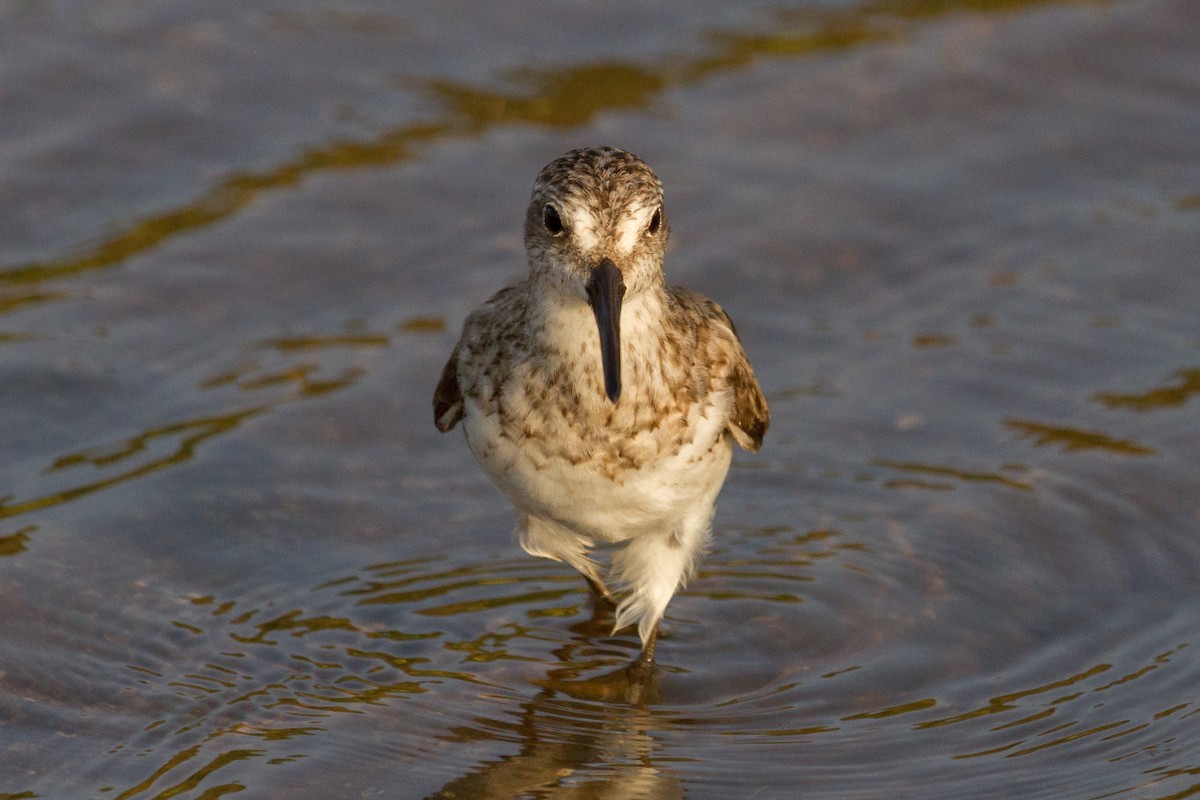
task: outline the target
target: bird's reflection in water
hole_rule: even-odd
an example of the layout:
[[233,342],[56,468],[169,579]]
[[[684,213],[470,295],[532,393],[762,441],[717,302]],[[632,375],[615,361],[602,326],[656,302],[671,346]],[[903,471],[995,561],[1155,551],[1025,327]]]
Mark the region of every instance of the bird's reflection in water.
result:
[[657,669],[627,665],[591,678],[583,676],[613,658],[610,650],[596,656],[596,639],[609,635],[612,625],[611,610],[596,608],[591,619],[572,626],[572,639],[554,652],[560,663],[535,683],[543,690],[522,706],[522,712],[513,730],[523,743],[519,752],[479,766],[452,781],[430,796],[430,800],[447,798],[486,800],[532,797],[558,800],[616,798],[624,800],[663,800],[683,797],[680,779],[655,765],[654,756],[659,743],[652,734],[658,723],[648,706],[659,698]]

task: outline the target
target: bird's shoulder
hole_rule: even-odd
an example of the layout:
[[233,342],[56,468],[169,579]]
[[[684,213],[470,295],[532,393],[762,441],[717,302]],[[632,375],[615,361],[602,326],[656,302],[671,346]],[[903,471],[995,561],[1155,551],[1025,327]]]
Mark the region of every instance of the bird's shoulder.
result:
[[528,287],[522,282],[507,286],[499,291],[468,315],[464,323],[460,344],[472,344],[479,340],[493,339],[507,330],[521,325],[526,317],[525,310],[528,304]]
[[488,357],[487,349],[503,347],[520,332],[515,325],[525,318],[524,308],[528,301],[524,284],[519,283],[504,287],[466,317],[459,340],[443,368],[433,399],[435,426],[442,432],[450,431],[462,418],[464,413],[463,388],[460,382],[460,366],[464,358],[473,361]]
[[736,341],[737,333],[733,321],[721,306],[703,294],[683,287],[675,286],[667,286],[668,306],[668,313],[676,317],[684,316],[699,321],[700,325],[711,328],[715,327],[716,334],[721,335],[723,327]]
[[739,444],[747,450],[756,451],[760,448],[770,421],[769,407],[747,357],[732,319],[721,306],[701,293],[670,285],[667,289],[668,311],[678,321],[677,329],[691,329],[695,331],[694,354],[698,367],[706,371],[715,388],[724,388],[732,391],[734,400],[730,420],[730,430]]

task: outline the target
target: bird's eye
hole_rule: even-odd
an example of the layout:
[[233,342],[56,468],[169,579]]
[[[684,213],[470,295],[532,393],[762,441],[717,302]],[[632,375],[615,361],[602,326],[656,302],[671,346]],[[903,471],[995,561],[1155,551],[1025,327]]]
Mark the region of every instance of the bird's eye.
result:
[[551,204],[546,204],[543,210],[543,223],[547,231],[553,235],[557,236],[563,233],[565,228],[558,212]]
[[648,224],[647,231],[649,235],[653,236],[657,234],[661,228],[662,218],[662,213],[661,208],[655,210]]

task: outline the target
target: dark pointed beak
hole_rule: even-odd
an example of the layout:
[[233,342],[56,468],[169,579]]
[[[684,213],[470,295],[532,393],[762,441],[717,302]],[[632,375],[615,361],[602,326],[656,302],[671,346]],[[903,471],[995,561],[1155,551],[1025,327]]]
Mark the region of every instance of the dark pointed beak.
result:
[[586,285],[587,296],[595,317],[598,329],[606,394],[612,403],[617,403],[621,390],[620,341],[620,319],[622,300],[625,289],[619,270],[610,259],[604,258],[593,271]]

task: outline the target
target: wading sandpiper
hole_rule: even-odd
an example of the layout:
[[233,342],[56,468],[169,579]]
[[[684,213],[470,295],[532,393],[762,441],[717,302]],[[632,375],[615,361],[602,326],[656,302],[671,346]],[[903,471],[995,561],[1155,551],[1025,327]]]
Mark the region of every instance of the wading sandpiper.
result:
[[[707,542],[715,501],[730,465],[733,442],[757,452],[769,423],[769,409],[728,314],[705,296],[664,283],[663,259],[668,233],[661,182],[645,162],[621,149],[598,147],[571,151],[541,169],[523,225],[530,270],[527,278],[498,292],[465,320],[462,335],[443,371],[434,396],[435,424],[444,433],[463,420],[468,445],[484,471],[519,510],[519,544],[530,554],[566,562],[581,573],[597,596],[616,605],[616,630],[635,623],[643,646],[636,665],[650,667],[659,622],[671,597],[688,578]],[[609,573],[604,577],[589,551],[595,543],[616,544]],[[609,585],[624,593],[618,602]]]

